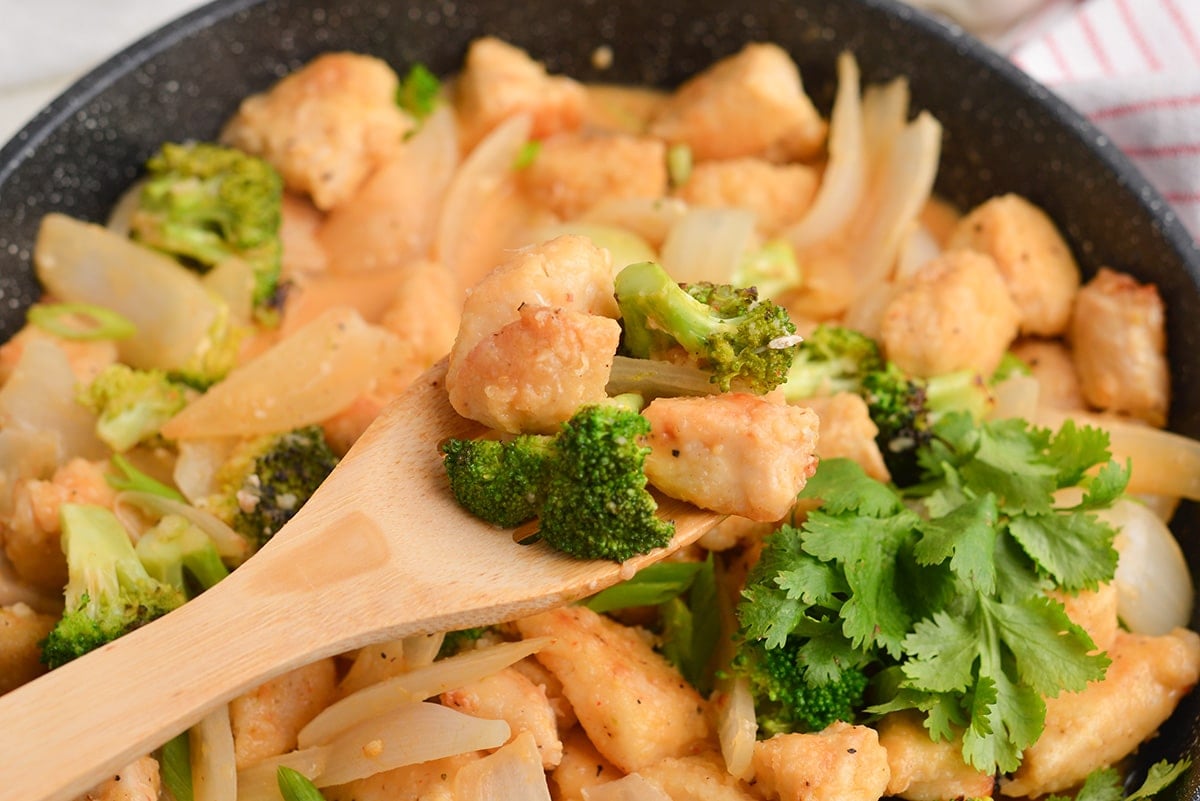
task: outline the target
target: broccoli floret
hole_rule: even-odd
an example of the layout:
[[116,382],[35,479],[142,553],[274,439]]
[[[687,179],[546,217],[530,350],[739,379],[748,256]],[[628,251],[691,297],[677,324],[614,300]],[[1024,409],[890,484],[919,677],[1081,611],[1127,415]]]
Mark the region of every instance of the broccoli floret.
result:
[[759,737],[763,739],[782,733],[820,731],[838,720],[854,722],[857,711],[865,707],[864,696],[868,683],[868,676],[858,666],[848,666],[834,678],[824,683],[813,683],[799,657],[799,638],[790,638],[782,647],[766,648],[762,640],[747,640],[740,642],[731,667],[734,673],[748,678],[755,705],[755,713],[759,728]]
[[188,360],[182,365],[169,371],[171,379],[203,392],[223,378],[236,366],[240,347],[250,328],[235,321],[227,304],[219,303],[217,313],[205,334]]
[[991,396],[983,376],[969,370],[952,372],[926,379],[909,376],[894,364],[889,362],[885,367],[864,377],[861,392],[867,403],[870,416],[878,429],[876,440],[894,482],[899,486],[908,486],[918,481],[917,451],[931,440],[933,425],[945,414],[954,411],[969,412],[976,420],[983,417],[991,403]]
[[60,666],[159,617],[184,603],[185,595],[174,587],[152,578],[139,560],[127,531],[111,511],[101,506],[66,503],[60,507],[61,536],[68,567],[64,615],[42,643],[42,661],[52,668]]
[[656,517],[657,504],[647,488],[644,464],[649,448],[641,442],[649,432],[649,422],[628,404],[640,401],[592,404],[582,407],[553,435],[525,435],[508,442],[450,440],[442,445],[452,490],[462,506],[483,519],[507,527],[538,517],[540,538],[555,548],[578,558],[621,561],[669,543],[675,526]]
[[441,659],[453,656],[471,647],[494,629],[486,627],[476,627],[446,632],[436,658]]
[[680,346],[703,369],[712,374],[712,382],[725,392],[734,387],[765,395],[785,380],[796,349],[795,327],[784,308],[768,300],[760,300],[756,289],[704,282],[688,285],[676,284],[664,269],[652,262],[641,262],[624,267],[615,278],[616,299],[622,315],[623,347],[628,355],[641,358],[663,358]]
[[488,440],[447,440],[442,447],[452,492],[460,505],[477,517],[500,527],[512,528],[535,518],[544,498],[551,444],[551,437],[535,435],[521,435],[510,441]]
[[162,426],[188,403],[193,394],[187,385],[171,380],[165,372],[158,370],[140,370],[118,363],[103,369],[91,383],[81,389],[77,396],[80,402],[98,414],[96,432],[99,438],[117,452],[123,452],[142,442],[154,437]]
[[873,339],[852,329],[841,326],[822,324],[806,337],[798,348],[782,390],[789,401],[844,392],[860,392],[864,376],[882,368],[884,364],[878,344]]
[[218,493],[209,500],[208,507],[256,547],[261,547],[293,517],[335,467],[339,460],[329,447],[320,426],[313,425],[281,433],[261,436],[242,443],[217,473]]
[[283,184],[279,174],[265,161],[238,150],[204,142],[183,144],[167,143],[146,164],[148,174],[129,222],[132,236],[140,242],[175,257],[188,266],[204,272],[235,258],[249,266],[254,282],[252,297],[254,308],[268,319],[277,311],[281,251],[280,228]]
[[211,538],[182,515],[168,514],[142,535],[135,547],[135,552],[150,576],[161,582],[168,584],[191,597],[213,586],[228,575],[229,571],[222,561]]

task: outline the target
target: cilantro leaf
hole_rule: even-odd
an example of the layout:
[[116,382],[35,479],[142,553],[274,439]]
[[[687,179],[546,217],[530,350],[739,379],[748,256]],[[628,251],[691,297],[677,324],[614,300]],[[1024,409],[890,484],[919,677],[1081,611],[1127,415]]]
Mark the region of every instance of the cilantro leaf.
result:
[[998,512],[995,496],[986,492],[982,497],[971,499],[938,517],[918,522],[917,527],[921,536],[914,549],[917,561],[926,565],[940,564],[949,558],[951,570],[966,581],[968,585],[986,594],[993,593],[996,581],[994,554],[997,532]]
[[1060,586],[1068,590],[1094,589],[1101,583],[1110,580],[1115,572],[1118,554],[1112,544],[1116,533],[1112,527],[1092,515],[1081,512],[1054,513],[1045,514],[1016,516],[1009,521],[1008,530],[1029,556]]
[[1048,462],[1056,467],[1058,487],[1076,486],[1092,467],[1110,461],[1109,435],[1101,429],[1089,426],[1079,427],[1068,417],[1052,439],[1047,450]]
[[850,510],[865,517],[882,517],[898,512],[902,507],[902,500],[890,487],[869,477],[857,462],[844,458],[821,460],[820,466],[799,494],[799,499],[818,499],[822,501],[822,510],[828,515],[839,515]]
[[1140,787],[1128,796],[1128,801],[1142,801],[1153,797],[1173,783],[1191,767],[1191,761],[1185,758],[1173,764],[1165,760],[1153,764],[1148,770],[1146,779]]
[[989,599],[983,600],[983,607],[999,639],[1013,656],[1016,671],[1023,684],[1044,696],[1056,696],[1061,690],[1081,692],[1090,681],[1101,680],[1110,661],[1107,656],[1095,653],[1095,644],[1087,633],[1068,618],[1061,604],[1045,596],[1036,596],[1017,603],[1004,603]]

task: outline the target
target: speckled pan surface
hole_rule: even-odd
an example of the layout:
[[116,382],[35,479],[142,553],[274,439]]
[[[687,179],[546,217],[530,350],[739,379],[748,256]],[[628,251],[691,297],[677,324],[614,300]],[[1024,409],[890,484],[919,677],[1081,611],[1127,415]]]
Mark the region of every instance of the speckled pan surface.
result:
[[[489,33],[516,43],[556,70],[584,79],[670,86],[749,40],[772,40],[787,48],[801,67],[806,86],[826,109],[832,94],[833,62],[839,50],[853,50],[868,82],[905,74],[911,79],[913,105],[933,112],[947,131],[938,190],[963,206],[1004,191],[1022,191],[1059,221],[1086,271],[1110,264],[1157,283],[1169,305],[1169,331],[1175,375],[1174,429],[1200,436],[1200,368],[1193,355],[1200,343],[1200,253],[1157,195],[1102,136],[1041,88],[962,33],[887,0],[520,0],[231,0],[218,0],[143,40],[86,76],[0,151],[0,335],[7,336],[20,324],[23,309],[38,295],[29,260],[39,218],[52,209],[99,221],[151,152],[164,140],[212,137],[240,100],[325,50],[371,51],[401,69],[418,60],[444,74],[457,68],[470,40]],[[1194,722],[1200,714],[1200,699],[1187,700],[1156,745],[1169,755],[1185,749],[1200,758]],[[1195,573],[1200,571],[1200,520],[1189,506],[1180,530]],[[612,48],[612,67],[596,70],[591,55],[599,45]],[[1176,790],[1179,797],[1200,798],[1195,770]]]

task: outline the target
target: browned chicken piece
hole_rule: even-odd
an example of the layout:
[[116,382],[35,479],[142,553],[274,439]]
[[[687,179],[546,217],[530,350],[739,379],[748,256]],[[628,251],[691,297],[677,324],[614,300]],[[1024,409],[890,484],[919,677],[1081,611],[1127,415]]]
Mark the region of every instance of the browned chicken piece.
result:
[[448,354],[456,337],[462,312],[463,291],[453,273],[437,261],[419,260],[406,266],[396,287],[394,299],[382,316],[381,325],[395,334],[412,348],[413,355],[422,371]]
[[685,83],[667,99],[651,122],[650,133],[674,144],[686,144],[697,161],[755,156],[777,161],[806,160],[817,154],[825,142],[826,124],[804,91],[798,69],[787,53],[775,44],[755,43],[720,61]]
[[23,602],[0,608],[0,694],[6,693],[46,672],[46,666],[42,664],[40,643],[57,623],[57,616],[39,613]]
[[1028,338],[1018,340],[1011,349],[1012,354],[1029,366],[1032,376],[1038,381],[1038,399],[1040,405],[1065,411],[1079,411],[1087,408],[1070,350],[1060,340],[1044,340]]
[[523,248],[489,274],[467,294],[460,325],[450,356],[446,382],[451,402],[460,414],[512,432],[528,424],[529,430],[552,431],[582,403],[601,399],[619,334],[610,254],[582,236],[561,236],[535,246]]
[[322,789],[323,795],[330,801],[453,801],[454,797],[452,790],[455,775],[463,766],[479,761],[484,755],[481,751],[462,754],[405,766],[382,772],[342,785]]
[[536,658],[557,676],[582,725],[599,753],[621,770],[632,772],[666,758],[686,756],[708,750],[712,734],[705,710],[705,701],[696,690],[634,630],[581,606],[569,606],[520,620],[516,624],[523,637],[550,636],[555,640],[536,654]]
[[657,398],[642,413],[651,422],[650,449],[644,468],[650,483],[668,495],[722,513],[736,515],[758,521],[778,521],[790,511],[798,494],[817,467],[816,452],[819,422],[816,414],[807,408],[775,403],[758,396],[740,393],[694,398]]
[[508,433],[553,433],[584,404],[602,402],[620,337],[620,326],[615,320],[568,309],[527,305],[521,308],[518,318],[478,344],[462,361],[453,384],[448,384],[450,404],[463,416]]
[[1096,590],[1085,590],[1074,594],[1056,591],[1050,593],[1052,598],[1063,604],[1066,613],[1071,620],[1085,630],[1099,650],[1107,650],[1115,640],[1119,629],[1118,610],[1119,594],[1116,585],[1111,582],[1101,585]]
[[60,593],[67,582],[66,560],[61,547],[59,509],[63,503],[93,504],[111,507],[116,494],[105,479],[106,461],[95,462],[76,458],[59,467],[49,480],[29,480],[17,482],[14,492],[13,513],[2,529],[4,550],[18,578],[39,590],[50,593]]
[[819,733],[777,735],[754,745],[753,763],[756,788],[764,797],[773,801],[877,801],[885,794],[890,776],[887,753],[881,745],[875,730],[865,726],[855,726],[842,722],[836,722]]
[[493,37],[483,37],[472,42],[467,54],[463,71],[456,84],[455,97],[464,148],[469,150],[501,122],[518,114],[527,113],[532,117],[532,137],[542,139],[561,132],[576,130],[581,125],[587,100],[583,86],[570,78],[549,75],[543,65],[535,61],[523,50]]
[[77,798],[76,801],[160,801],[161,777],[158,763],[152,756],[144,756],[124,767],[118,773]]
[[561,681],[533,657],[528,657],[513,664],[511,668],[523,675],[542,691],[554,712],[558,731],[565,732],[574,727],[578,721],[573,709],[564,695]]
[[887,357],[908,373],[922,377],[930,377],[961,370],[974,370],[986,376],[995,370],[1017,334],[1019,313],[992,258],[972,251],[961,250],[945,253],[925,265],[907,282],[900,286],[884,310],[880,325],[880,340]]
[[622,134],[565,134],[545,139],[531,164],[520,172],[520,185],[533,202],[565,220],[574,219],[602,201],[661,197],[667,193],[666,147],[662,141],[651,137]]
[[308,195],[319,210],[330,210],[352,197],[369,174],[399,147],[413,123],[395,103],[399,79],[389,65],[380,58],[345,52],[323,54],[277,83],[271,90],[246,98],[220,135],[222,142],[263,158],[276,168],[289,191]]
[[1083,287],[1077,294],[1069,337],[1084,399],[1101,410],[1133,416],[1159,428],[1165,425],[1170,399],[1170,375],[1165,353],[1166,341],[1163,303],[1156,286],[1140,283],[1129,275],[1105,268]]
[[555,801],[582,801],[584,789],[594,787],[620,778],[625,774],[598,752],[585,731],[577,725],[563,736],[563,756],[561,762],[549,776]]
[[486,677],[441,694],[441,701],[444,705],[476,717],[493,720],[503,720],[508,723],[514,738],[526,731],[532,735],[544,769],[553,769],[563,758],[563,746],[558,735],[556,716],[543,688],[535,684],[526,676],[511,666]]
[[886,714],[878,723],[879,743],[886,751],[890,774],[886,795],[900,797],[912,801],[940,801],[957,798],[991,798],[995,782],[993,775],[982,773],[963,760],[961,737],[950,740],[933,741],[924,725],[920,713],[913,711]]
[[333,659],[323,659],[283,674],[236,698],[230,703],[229,712],[234,739],[236,763],[239,769],[294,749],[298,732],[319,712],[335,700],[337,689],[337,670]]
[[324,220],[324,215],[312,205],[310,199],[285,191],[282,202],[280,234],[281,244],[281,276],[284,280],[324,273],[328,267],[328,257],[318,238],[318,232]]
[[819,437],[815,453],[822,459],[847,458],[859,464],[870,477],[886,482],[891,479],[877,442],[878,428],[871,419],[865,399],[855,393],[844,392],[828,396],[808,398],[799,403],[816,413],[819,419]]
[[1037,796],[1074,787],[1092,771],[1113,765],[1156,731],[1200,677],[1200,635],[1190,630],[1177,629],[1164,636],[1148,636],[1119,631],[1107,652],[1112,661],[1103,680],[1078,693],[1065,693],[1047,700],[1046,726],[1039,740],[1024,752],[1020,768],[1009,778],[1001,779],[1001,793],[1010,797]]
[[1021,196],[1009,194],[990,199],[968,213],[955,228],[947,244],[947,249],[966,248],[988,254],[994,259],[1020,313],[1021,333],[1044,336],[1056,336],[1065,332],[1071,315],[1071,307],[1080,284],[1080,272],[1067,244],[1046,213]]
[[638,770],[638,774],[653,785],[659,788],[673,801],[753,801],[756,797],[745,784],[729,773],[720,755],[713,753],[666,759]]
[[819,181],[816,169],[800,164],[774,164],[763,159],[748,157],[699,163],[694,166],[688,179],[676,192],[676,196],[695,207],[733,207],[753,210],[757,218],[757,229],[761,235],[770,236],[800,219],[812,203]]

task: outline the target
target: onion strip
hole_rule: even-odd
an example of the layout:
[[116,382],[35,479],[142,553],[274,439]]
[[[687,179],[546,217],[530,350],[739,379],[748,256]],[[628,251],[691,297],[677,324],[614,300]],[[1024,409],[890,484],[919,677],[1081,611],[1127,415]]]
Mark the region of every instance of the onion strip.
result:
[[189,741],[194,801],[226,801],[237,798],[237,776],[234,743],[228,706],[223,704],[207,715],[189,731]]
[[297,741],[301,748],[330,742],[342,732],[368,721],[382,711],[398,708],[464,685],[488,676],[540,650],[551,642],[551,638],[543,637],[496,645],[465,652],[366,687],[328,706],[299,731]]
[[202,530],[209,536],[221,558],[239,564],[248,557],[250,550],[247,540],[210,512],[186,503],[151,493],[134,491],[125,491],[118,494],[114,500],[114,512],[126,527],[136,533],[145,528],[134,519],[130,519],[131,509],[152,514],[158,517],[173,514],[182,516]]

